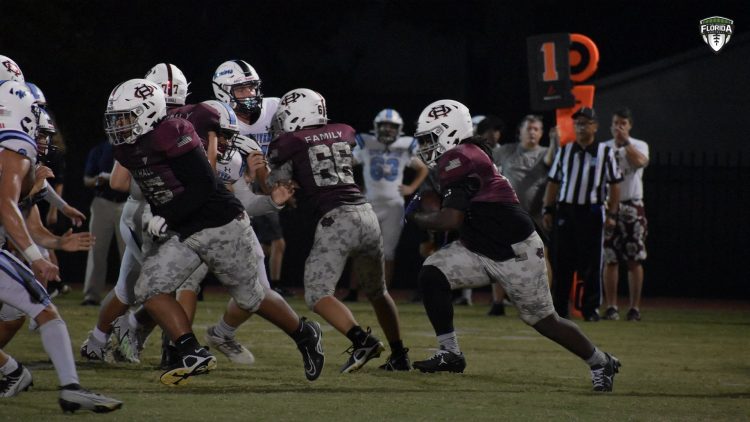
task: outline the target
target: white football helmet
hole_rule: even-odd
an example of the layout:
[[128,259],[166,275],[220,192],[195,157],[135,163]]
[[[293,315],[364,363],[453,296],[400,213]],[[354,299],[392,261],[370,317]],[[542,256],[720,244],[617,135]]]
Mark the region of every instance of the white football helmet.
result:
[[40,110],[27,86],[22,82],[4,80],[0,82],[0,147],[14,151],[30,159],[32,163],[36,163],[37,157],[37,145],[35,141],[38,129]]
[[112,91],[109,97],[104,119],[105,130],[111,143],[116,146],[125,143],[133,143],[140,137],[151,131],[157,123],[166,116],[166,101],[161,87],[152,82],[145,79],[131,79],[116,86]]
[[41,90],[36,84],[30,82],[26,82],[26,84],[35,99],[35,103],[42,107],[47,105],[46,97]]
[[214,109],[219,115],[219,119],[220,133],[218,135],[224,138],[223,143],[220,139],[217,145],[218,161],[226,162],[230,160],[236,148],[234,144],[234,139],[239,132],[238,122],[236,114],[228,104],[217,100],[209,100],[202,103]]
[[181,70],[171,63],[159,63],[150,69],[144,78],[153,82],[161,87],[165,95],[165,100],[168,105],[177,105],[181,106],[185,105],[186,97],[190,94],[188,91],[189,87],[189,83]]
[[299,88],[288,92],[281,99],[275,117],[278,127],[285,132],[291,132],[300,130],[306,127],[325,124],[327,123],[327,112],[325,100],[320,94],[312,90],[304,88]]
[[473,136],[472,120],[468,108],[459,102],[452,100],[439,100],[427,106],[420,115],[417,122],[417,128],[414,136],[420,145],[418,153],[423,162],[429,166],[433,166],[440,155],[453,148],[463,140]]
[[[387,145],[389,145],[397,140],[398,136],[402,134],[403,124],[403,120],[399,113],[395,109],[386,108],[377,114],[374,120],[374,132],[378,141]],[[394,135],[391,131],[384,130],[379,126],[383,123],[389,123],[397,126],[397,131]]]
[[36,138],[38,157],[41,159],[54,149],[55,149],[51,143],[51,136],[56,133],[56,128],[52,119],[48,112],[44,109],[40,107],[39,111],[40,111],[37,134]]
[[25,82],[24,76],[19,66],[10,58],[6,56],[0,55],[0,80],[10,80],[20,82],[22,83]]
[[[231,60],[223,63],[216,69],[212,81],[215,98],[231,105],[235,112],[245,115],[259,114],[262,108],[263,98],[260,87],[261,81],[255,69],[246,62],[242,60]],[[244,85],[249,85],[255,89],[255,96],[240,98],[236,97],[233,90]]]

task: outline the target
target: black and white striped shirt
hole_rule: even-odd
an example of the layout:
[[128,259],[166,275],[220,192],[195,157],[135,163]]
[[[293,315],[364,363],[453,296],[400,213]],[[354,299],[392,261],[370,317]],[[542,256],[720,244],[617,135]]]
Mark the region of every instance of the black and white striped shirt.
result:
[[584,149],[577,142],[572,142],[558,149],[548,175],[548,180],[561,184],[557,198],[557,203],[577,205],[603,205],[607,198],[607,184],[619,183],[623,178],[611,147],[598,142],[593,143]]

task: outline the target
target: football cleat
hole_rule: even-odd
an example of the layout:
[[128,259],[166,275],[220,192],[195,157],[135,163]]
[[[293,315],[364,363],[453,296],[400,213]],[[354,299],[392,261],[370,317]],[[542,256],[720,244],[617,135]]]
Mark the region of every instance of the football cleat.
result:
[[58,401],[63,411],[73,413],[78,410],[88,410],[97,413],[108,413],[120,409],[123,404],[120,400],[104,396],[100,394],[92,392],[79,387],[76,389],[69,389],[63,388],[60,392],[59,400]]
[[204,348],[202,347],[195,350],[193,354],[180,356],[178,363],[162,374],[159,380],[164,384],[170,386],[185,385],[190,376],[203,375],[216,368],[217,364],[216,358],[212,355]]
[[342,367],[340,373],[349,373],[354,372],[360,369],[371,359],[379,357],[381,353],[385,350],[385,347],[381,341],[371,334],[371,330],[368,326],[367,332],[367,336],[362,344],[353,344],[343,353],[349,353],[350,357]]
[[424,373],[447,372],[462,373],[466,367],[466,362],[463,353],[456,354],[446,350],[441,349],[431,357],[422,361],[415,361],[412,366]]
[[634,308],[631,308],[628,312],[626,317],[628,322],[629,321],[639,321],[641,320],[641,316],[639,310]]
[[128,313],[117,318],[113,323],[112,335],[115,347],[114,346],[115,357],[121,357],[124,361],[132,363],[140,363],[139,355],[142,348],[139,343],[139,339],[135,329],[131,327],[128,322]]
[[16,396],[22,391],[28,391],[33,385],[32,375],[28,369],[19,364],[18,370],[14,371],[15,375],[6,375],[0,382],[0,398],[6,398]]
[[593,391],[600,392],[611,392],[613,388],[614,377],[619,371],[621,364],[618,359],[605,352],[608,361],[603,365],[596,365],[591,367],[591,375],[593,387]]
[[378,368],[388,371],[409,371],[412,369],[410,361],[408,354],[409,348],[404,348],[402,353],[398,354],[392,353],[386,361],[387,362]]
[[310,381],[316,380],[322,372],[325,359],[322,344],[322,331],[319,323],[315,321],[309,321],[303,317],[302,322],[304,326],[303,329],[306,333],[304,338],[297,343],[298,348],[303,357],[305,373],[306,378]]
[[254,355],[234,338],[222,337],[215,333],[215,327],[213,326],[207,329],[205,340],[210,347],[218,350],[226,356],[231,362],[246,365],[252,365],[255,361]]
[[102,344],[97,341],[93,336],[93,332],[89,332],[88,338],[85,340],[81,346],[80,351],[81,356],[89,361],[109,362],[108,356],[108,348],[107,344]]

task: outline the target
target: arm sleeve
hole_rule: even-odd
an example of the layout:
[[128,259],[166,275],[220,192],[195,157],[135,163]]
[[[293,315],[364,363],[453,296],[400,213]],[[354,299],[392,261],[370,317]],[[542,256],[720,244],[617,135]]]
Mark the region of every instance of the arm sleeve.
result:
[[283,205],[279,206],[274,203],[270,196],[254,194],[244,179],[240,179],[232,185],[235,195],[250,216],[258,216],[276,212],[281,209]]
[[57,193],[49,184],[46,180],[44,185],[46,193],[44,195],[44,200],[54,207],[60,209],[64,208],[67,204]]
[[554,157],[553,162],[548,173],[548,180],[550,180],[559,183],[562,181],[562,154],[565,147],[561,147],[557,149]]

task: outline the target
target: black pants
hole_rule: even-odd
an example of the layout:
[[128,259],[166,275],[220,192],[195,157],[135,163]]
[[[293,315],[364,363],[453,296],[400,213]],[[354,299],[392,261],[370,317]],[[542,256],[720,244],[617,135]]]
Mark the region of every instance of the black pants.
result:
[[555,310],[562,317],[569,318],[568,300],[574,273],[578,272],[578,278],[582,280],[584,290],[581,302],[581,311],[585,317],[595,312],[601,304],[602,260],[604,211],[602,206],[593,205],[570,205],[560,204],[554,219],[554,226],[552,232],[552,258],[553,276],[552,293]]

